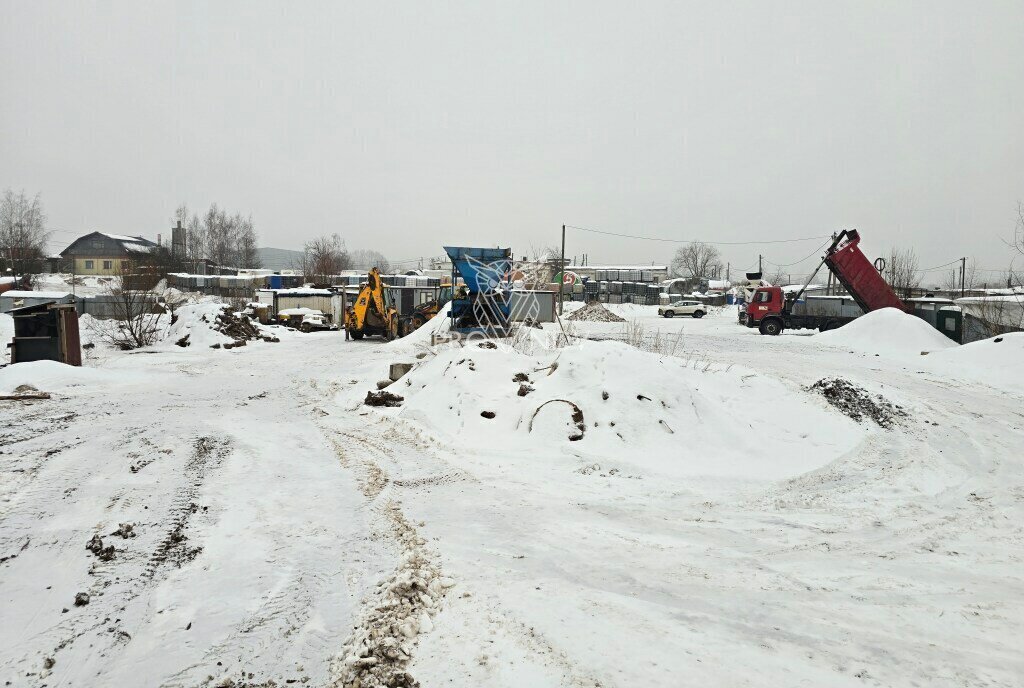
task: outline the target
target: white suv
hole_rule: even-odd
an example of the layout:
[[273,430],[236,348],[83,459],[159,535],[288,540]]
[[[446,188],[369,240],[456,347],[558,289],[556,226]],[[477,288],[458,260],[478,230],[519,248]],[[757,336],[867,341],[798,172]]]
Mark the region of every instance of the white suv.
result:
[[682,300],[663,307],[659,307],[658,314],[666,318],[672,318],[678,315],[690,315],[695,318],[702,318],[706,313],[706,309],[705,305],[697,301],[688,301]]

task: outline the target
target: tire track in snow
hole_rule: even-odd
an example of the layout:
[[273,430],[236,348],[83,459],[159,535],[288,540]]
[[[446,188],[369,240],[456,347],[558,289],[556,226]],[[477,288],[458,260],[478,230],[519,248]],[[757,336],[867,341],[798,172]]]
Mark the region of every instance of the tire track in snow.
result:
[[365,600],[354,629],[330,664],[331,688],[355,688],[363,686],[379,686],[389,688],[411,688],[420,684],[408,671],[418,635],[433,630],[432,616],[439,612],[447,590],[455,584],[453,580],[442,576],[440,566],[413,524],[405,516],[398,501],[390,497],[393,482],[382,464],[392,458],[384,442],[368,438],[369,425],[361,424],[358,431],[340,430],[344,441],[335,440],[333,430],[324,427],[324,421],[317,419],[325,436],[329,436],[340,464],[353,473],[366,500],[364,507],[372,510],[379,522],[377,536],[391,541],[398,549],[400,560],[396,568]]

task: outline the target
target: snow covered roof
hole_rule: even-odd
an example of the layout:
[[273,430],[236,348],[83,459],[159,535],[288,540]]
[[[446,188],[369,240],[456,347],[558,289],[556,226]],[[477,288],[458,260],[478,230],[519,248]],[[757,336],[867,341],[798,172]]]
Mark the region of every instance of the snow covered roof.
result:
[[289,308],[278,311],[277,316],[288,316],[299,315],[316,314],[323,315],[323,312],[317,309],[313,309],[304,307],[298,307],[294,308]]
[[271,289],[260,291],[273,291],[280,295],[290,295],[294,296],[307,295],[320,295],[329,296],[334,293],[327,289],[305,288],[299,287],[297,288]]
[[90,238],[95,239],[101,237],[118,243],[126,253],[148,253],[157,248],[158,244],[139,236],[132,236],[96,231],[80,237],[73,242],[62,252],[62,256],[72,253],[77,256],[94,256],[103,254],[96,251],[102,251],[102,246],[92,246],[87,242]]
[[589,265],[567,265],[565,270],[636,270],[663,271],[668,269],[667,266],[661,265]]
[[11,298],[15,299],[22,298],[47,299],[60,299],[74,296],[69,292],[62,292],[11,290],[2,293],[0,296],[7,298]]

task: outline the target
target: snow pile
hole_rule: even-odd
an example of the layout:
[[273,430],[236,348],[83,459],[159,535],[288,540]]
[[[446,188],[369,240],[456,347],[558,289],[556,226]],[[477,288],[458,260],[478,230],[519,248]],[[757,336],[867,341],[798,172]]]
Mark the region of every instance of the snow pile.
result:
[[392,341],[389,345],[391,349],[412,351],[415,349],[431,345],[432,335],[444,335],[450,333],[450,303],[448,303],[431,319],[414,331],[402,338]]
[[54,361],[45,360],[19,363],[0,368],[0,394],[10,394],[21,385],[29,385],[40,391],[47,392],[65,391],[70,388],[96,384],[104,381],[108,376],[100,371],[92,368],[72,366]]
[[1024,394],[1024,332],[1016,332],[970,343],[963,346],[929,355],[922,362],[923,366],[935,372],[962,379],[978,382],[1018,394]]
[[575,321],[602,322],[625,322],[624,318],[617,315],[608,310],[599,302],[593,301],[569,315],[567,319]]
[[923,320],[893,308],[883,308],[866,314],[841,328],[814,335],[814,341],[866,353],[889,357],[919,356],[923,352],[938,351],[958,346],[954,342]]
[[532,446],[563,447],[560,457],[574,456],[586,464],[611,456],[634,472],[679,476],[731,476],[743,479],[780,479],[820,467],[854,446],[864,433],[857,425],[803,391],[767,378],[689,365],[685,360],[646,353],[616,342],[591,342],[529,356],[505,348],[451,347],[423,361],[390,388],[406,398],[400,408],[388,411],[466,446],[489,451],[501,449],[533,454]]

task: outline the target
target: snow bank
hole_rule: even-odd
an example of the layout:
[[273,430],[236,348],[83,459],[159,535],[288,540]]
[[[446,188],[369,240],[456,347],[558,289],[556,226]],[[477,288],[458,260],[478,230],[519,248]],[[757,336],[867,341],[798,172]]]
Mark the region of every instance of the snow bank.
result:
[[406,350],[411,351],[423,346],[430,346],[432,335],[436,334],[440,335],[450,332],[450,303],[447,303],[435,316],[413,332],[406,336],[391,342],[389,348],[396,350]]
[[670,477],[705,476],[763,480],[790,477],[824,465],[856,445],[865,431],[800,390],[767,378],[724,371],[695,370],[684,360],[645,353],[616,342],[590,342],[564,349],[527,356],[505,348],[449,347],[431,359],[426,359],[388,390],[406,397],[402,408],[388,411],[489,456],[510,451],[533,457],[537,446],[562,447],[559,456],[582,466],[613,461],[626,473],[658,474]]
[[34,361],[10,365],[0,370],[0,393],[11,394],[19,385],[30,385],[41,391],[48,392],[60,392],[72,387],[102,383],[109,376],[96,369],[72,366],[54,361]]
[[958,346],[922,319],[902,312],[894,308],[883,308],[866,314],[841,328],[814,335],[814,341],[866,353],[889,357],[920,356],[921,352],[939,351]]
[[965,380],[974,381],[1018,394],[1024,394],[1024,332],[1016,332],[974,342],[958,347],[932,354],[924,358],[922,362],[923,366],[931,371]]

